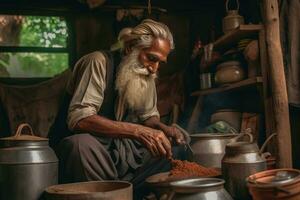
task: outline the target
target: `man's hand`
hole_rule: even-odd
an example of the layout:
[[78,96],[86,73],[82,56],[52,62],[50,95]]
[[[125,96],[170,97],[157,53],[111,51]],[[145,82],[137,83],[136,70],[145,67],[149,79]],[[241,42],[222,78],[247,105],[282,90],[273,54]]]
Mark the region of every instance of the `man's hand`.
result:
[[144,124],[148,127],[154,128],[155,129],[162,130],[164,133],[170,140],[171,141],[176,140],[174,141],[178,144],[185,144],[185,140],[184,136],[180,130],[174,126],[168,126],[160,122],[159,118],[155,116],[154,116],[144,121]]
[[184,136],[180,130],[174,126],[164,126],[163,129],[162,129],[166,136],[172,140],[175,140],[177,144],[185,144],[185,140]]
[[140,127],[136,129],[135,134],[140,142],[144,144],[154,157],[167,157],[169,160],[172,156],[171,145],[165,134],[162,131],[146,127]]

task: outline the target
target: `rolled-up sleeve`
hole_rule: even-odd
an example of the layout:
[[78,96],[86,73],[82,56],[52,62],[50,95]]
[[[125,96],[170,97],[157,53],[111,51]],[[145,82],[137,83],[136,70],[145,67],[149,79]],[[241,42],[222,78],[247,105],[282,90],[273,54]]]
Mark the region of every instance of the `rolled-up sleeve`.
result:
[[77,123],[81,120],[92,115],[97,114],[102,104],[104,96],[104,91],[106,86],[105,82],[106,76],[106,60],[104,55],[100,52],[94,52],[83,57],[79,60],[75,66],[73,74],[73,96],[69,106],[67,122],[69,129],[73,130]]
[[160,115],[157,108],[157,95],[155,83],[154,81],[150,84],[148,96],[149,95],[148,101],[145,101],[145,104],[144,109],[142,109],[136,112],[137,115],[140,121],[144,121],[151,117],[156,116],[157,116],[159,119]]

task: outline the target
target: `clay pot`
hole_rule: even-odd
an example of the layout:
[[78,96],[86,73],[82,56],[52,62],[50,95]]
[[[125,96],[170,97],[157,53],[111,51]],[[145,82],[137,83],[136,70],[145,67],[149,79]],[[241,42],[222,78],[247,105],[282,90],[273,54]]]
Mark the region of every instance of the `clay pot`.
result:
[[111,181],[97,181],[83,182],[55,185],[49,187],[45,189],[45,199],[48,200],[121,200],[119,199],[126,200],[132,200],[133,198],[132,184],[125,181],[120,181],[115,180]]
[[228,84],[240,81],[244,79],[245,78],[245,74],[243,69],[241,68],[240,63],[241,62],[235,61],[229,61],[221,63],[217,66],[217,70],[215,76],[215,83],[220,84]]
[[252,175],[247,178],[247,185],[252,196],[254,200],[264,200],[268,199],[277,200],[277,199],[284,200],[300,200],[300,171],[295,169],[276,169],[274,170],[269,170],[257,173]]

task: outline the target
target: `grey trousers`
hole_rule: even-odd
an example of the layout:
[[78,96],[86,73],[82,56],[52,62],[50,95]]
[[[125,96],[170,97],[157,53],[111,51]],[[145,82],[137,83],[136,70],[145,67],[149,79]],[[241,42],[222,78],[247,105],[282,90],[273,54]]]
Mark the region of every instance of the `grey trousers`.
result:
[[[170,168],[170,164],[167,159],[157,158],[153,158],[147,150],[140,144],[134,140],[126,139],[120,139],[102,138],[87,134],[78,134],[65,138],[61,142],[56,150],[59,160],[59,177],[60,183],[64,183],[101,180],[124,180],[132,182],[135,190],[145,194],[146,190],[144,186],[144,182],[146,178],[156,173],[168,171]],[[174,158],[177,159],[186,159],[186,154],[183,147],[176,146],[172,149]]]

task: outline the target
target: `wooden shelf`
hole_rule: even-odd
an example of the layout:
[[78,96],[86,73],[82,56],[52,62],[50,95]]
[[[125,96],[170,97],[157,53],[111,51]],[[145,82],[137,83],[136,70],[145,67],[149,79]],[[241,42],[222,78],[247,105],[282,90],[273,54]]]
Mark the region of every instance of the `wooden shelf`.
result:
[[252,77],[254,78],[249,78],[241,81],[239,82],[234,83],[225,85],[215,88],[206,89],[198,91],[192,93],[191,96],[202,96],[211,94],[221,92],[232,90],[236,90],[247,87],[256,85],[263,82],[262,79],[262,77]]
[[246,37],[250,37],[253,36],[263,29],[263,25],[258,24],[256,25],[241,25],[236,29],[224,35],[218,39],[213,43],[214,47],[214,49],[218,50],[222,49],[226,49],[226,48],[231,46],[236,43],[241,39]]

